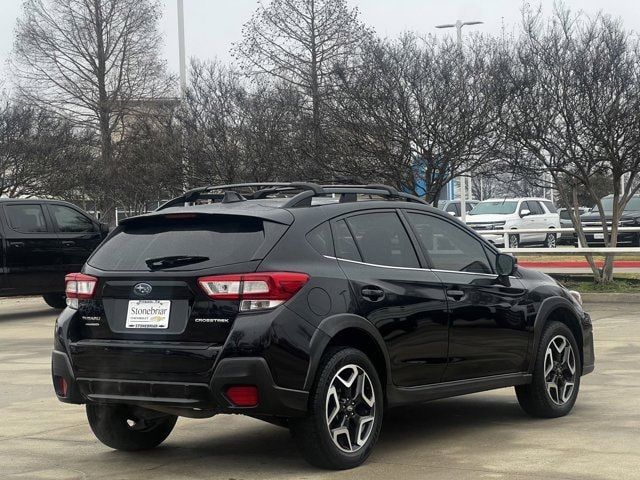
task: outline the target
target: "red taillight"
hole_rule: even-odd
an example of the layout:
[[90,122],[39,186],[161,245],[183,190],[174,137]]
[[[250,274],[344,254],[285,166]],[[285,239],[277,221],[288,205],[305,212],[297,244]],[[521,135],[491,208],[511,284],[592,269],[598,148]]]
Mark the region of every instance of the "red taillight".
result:
[[211,276],[199,278],[198,281],[201,287],[210,298],[222,300],[241,300],[240,311],[256,310],[275,307],[290,299],[305,285],[309,278],[308,274],[289,272],[266,272],[264,273],[257,273]]
[[248,386],[232,386],[227,388],[226,393],[227,398],[236,406],[243,407],[252,407],[257,406],[259,401],[258,390],[256,386]]
[[67,305],[77,308],[78,300],[89,299],[93,297],[98,280],[94,277],[80,273],[72,273],[65,276],[65,294],[67,298]]

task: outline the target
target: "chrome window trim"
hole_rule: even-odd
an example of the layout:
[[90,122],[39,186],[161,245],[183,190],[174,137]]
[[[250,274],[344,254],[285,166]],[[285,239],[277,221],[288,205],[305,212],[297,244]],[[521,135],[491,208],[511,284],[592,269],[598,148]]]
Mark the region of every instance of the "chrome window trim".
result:
[[[499,276],[495,273],[489,274],[485,273],[467,272],[452,270],[435,269],[427,268],[402,267],[396,266],[381,265],[347,259],[331,256],[323,255],[325,258],[369,266],[382,268],[393,269],[407,270],[414,271],[428,271],[432,272],[453,273],[463,274],[470,275],[476,275],[492,277],[496,278]],[[510,278],[516,278],[518,277],[510,276]]]

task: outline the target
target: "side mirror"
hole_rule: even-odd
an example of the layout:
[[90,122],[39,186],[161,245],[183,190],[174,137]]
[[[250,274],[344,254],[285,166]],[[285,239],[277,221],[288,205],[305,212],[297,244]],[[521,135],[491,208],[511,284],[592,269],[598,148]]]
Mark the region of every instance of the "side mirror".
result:
[[516,264],[516,260],[513,256],[506,254],[501,253],[497,255],[496,264],[496,268],[497,272],[500,277],[506,277],[511,275],[515,272]]
[[524,209],[520,211],[520,217],[524,217],[530,215],[531,213],[532,212],[528,209]]
[[109,225],[101,222],[99,225],[100,231],[102,234],[106,236],[109,233],[110,229]]

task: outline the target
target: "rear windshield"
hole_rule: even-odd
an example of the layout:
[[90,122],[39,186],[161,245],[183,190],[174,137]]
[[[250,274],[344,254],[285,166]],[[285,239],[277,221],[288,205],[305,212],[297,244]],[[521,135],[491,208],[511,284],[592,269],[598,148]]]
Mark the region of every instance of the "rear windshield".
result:
[[484,201],[477,204],[469,214],[471,215],[492,214],[510,214],[516,212],[517,202],[515,201]]
[[169,262],[157,269],[175,271],[194,270],[232,264],[251,260],[254,254],[265,240],[263,220],[247,217],[221,216],[209,216],[191,219],[164,219],[151,223],[152,220],[120,226],[114,233],[93,255],[88,261],[89,265],[102,270],[115,271],[149,271],[148,260],[165,259],[171,257],[189,257],[186,262]]

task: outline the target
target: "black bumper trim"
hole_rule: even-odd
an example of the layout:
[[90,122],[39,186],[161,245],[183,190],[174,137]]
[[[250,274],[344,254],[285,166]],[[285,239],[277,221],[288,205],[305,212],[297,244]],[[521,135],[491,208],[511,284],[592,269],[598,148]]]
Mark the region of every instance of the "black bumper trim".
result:
[[[286,417],[303,416],[307,410],[308,392],[284,388],[276,386],[265,358],[255,357],[222,359],[217,366],[209,384],[97,378],[74,377],[70,360],[66,353],[54,350],[52,356],[52,377],[61,376],[67,381],[69,394],[65,397],[57,396],[61,402],[80,404],[88,402],[103,403],[120,403],[144,405],[152,409],[153,405],[183,408],[193,408],[213,410],[219,413],[241,413],[251,415],[265,415]],[[225,389],[231,385],[256,385],[259,391],[259,404],[255,407],[234,407],[224,394]]]
[[[236,413],[259,414],[283,416],[300,416],[305,414],[307,410],[308,392],[278,387],[275,383],[265,359],[258,357],[241,358],[227,358],[220,361],[214,372],[211,383],[211,389],[218,403],[225,413]],[[257,407],[234,407],[224,395],[225,388],[231,385],[257,385],[259,393],[259,403]]]
[[81,404],[85,403],[85,400],[79,390],[78,385],[74,378],[73,371],[69,358],[66,353],[55,350],[52,351],[52,380],[55,386],[56,377],[61,377],[66,380],[68,387],[67,396],[63,397],[56,392],[57,398],[62,402],[66,403]]

